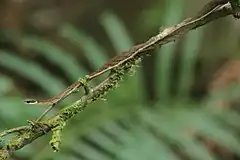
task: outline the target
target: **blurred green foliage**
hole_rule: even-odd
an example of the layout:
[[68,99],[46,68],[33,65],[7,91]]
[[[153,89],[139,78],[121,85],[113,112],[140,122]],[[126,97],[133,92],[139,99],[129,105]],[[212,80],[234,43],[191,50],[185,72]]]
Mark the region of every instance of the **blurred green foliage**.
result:
[[[85,111],[68,122],[63,135],[60,153],[53,153],[48,144],[49,136],[44,136],[16,153],[15,157],[37,160],[50,159],[73,159],[99,160],[116,159],[133,160],[160,159],[173,160],[182,159],[182,154],[190,159],[207,160],[217,159],[215,154],[209,151],[207,145],[198,139],[199,135],[205,138],[209,138],[217,144],[226,147],[227,151],[239,154],[240,145],[239,140],[239,116],[236,112],[229,110],[225,112],[216,112],[216,106],[210,106],[212,100],[210,96],[199,102],[191,99],[191,89],[195,80],[195,68],[199,51],[203,41],[203,29],[198,29],[185,36],[182,43],[178,77],[174,81],[177,93],[174,97],[171,93],[174,55],[179,43],[171,43],[156,50],[155,70],[151,71],[156,77],[157,82],[155,86],[157,93],[161,98],[154,106],[145,103],[148,92],[143,81],[144,72],[139,67],[133,76],[127,76],[117,89],[108,93],[106,100],[97,102],[88,107]],[[42,66],[35,62],[12,53],[7,50],[0,50],[0,65],[17,73],[41,88],[47,97],[54,96],[68,86],[61,78],[51,74]],[[10,78],[1,74],[0,81],[0,108],[1,130],[26,124],[26,120],[36,118],[45,109],[22,104],[22,99],[26,96],[18,91],[11,95],[7,94],[15,87]],[[49,62],[61,68],[67,78],[74,81],[88,73],[88,71],[84,66],[79,64],[74,56],[48,40],[37,36],[26,35],[18,41],[26,48],[43,57]],[[107,50],[90,35],[68,23],[64,23],[60,28],[58,34],[83,51],[85,57],[91,64],[92,68],[96,69],[108,60]],[[108,36],[116,53],[120,53],[132,46],[134,42],[123,22],[114,12],[105,12],[98,20]],[[183,19],[184,1],[169,0],[163,17],[159,24],[158,9],[153,8],[143,12],[140,16],[145,23],[140,26],[150,30],[156,26],[168,26],[177,23]],[[70,103],[73,98],[69,98],[62,106]],[[156,2],[155,6],[158,8],[160,4]],[[225,91],[223,97],[229,94]],[[74,98],[80,97],[78,93]]]

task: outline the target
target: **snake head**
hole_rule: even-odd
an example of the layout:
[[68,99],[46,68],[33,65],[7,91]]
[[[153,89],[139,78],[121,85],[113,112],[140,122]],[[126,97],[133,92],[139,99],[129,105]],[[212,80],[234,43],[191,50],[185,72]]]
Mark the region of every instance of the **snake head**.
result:
[[27,99],[23,101],[25,102],[23,103],[30,104],[37,104],[39,102],[35,99]]

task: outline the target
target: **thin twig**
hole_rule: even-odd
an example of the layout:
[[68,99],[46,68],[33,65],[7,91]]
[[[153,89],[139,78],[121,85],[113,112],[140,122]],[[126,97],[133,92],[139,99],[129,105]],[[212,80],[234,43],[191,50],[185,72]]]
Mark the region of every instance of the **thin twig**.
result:
[[22,127],[17,127],[12,129],[6,130],[0,133],[0,138],[1,138],[7,135],[14,133],[21,133],[30,129],[30,127],[28,126],[20,126]]

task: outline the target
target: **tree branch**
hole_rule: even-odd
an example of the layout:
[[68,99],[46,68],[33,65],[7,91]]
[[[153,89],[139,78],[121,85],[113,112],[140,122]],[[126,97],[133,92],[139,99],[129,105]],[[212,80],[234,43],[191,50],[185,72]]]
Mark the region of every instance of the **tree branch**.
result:
[[[6,159],[10,157],[13,153],[38,138],[52,131],[52,139],[50,143],[55,152],[59,150],[60,138],[61,133],[67,121],[77,114],[83,111],[87,105],[99,99],[106,94],[109,90],[114,88],[127,72],[139,63],[139,61],[143,59],[145,55],[150,54],[148,50],[154,50],[156,46],[160,46],[165,44],[176,40],[190,31],[217,19],[230,15],[236,15],[232,9],[231,4],[225,1],[221,3],[215,3],[218,1],[213,1],[204,6],[202,10],[193,18],[189,18],[176,25],[167,28],[163,30],[149,40],[141,44],[134,46],[130,49],[124,53],[140,55],[130,61],[128,61],[112,71],[110,75],[101,83],[97,86],[92,89],[88,95],[84,95],[82,98],[71,105],[61,110],[54,116],[48,119],[39,122],[29,121],[29,126],[24,126],[11,129],[3,132],[0,135],[3,136],[16,132],[18,132],[18,134],[4,144],[3,148],[0,149],[0,159]],[[141,49],[138,51],[133,48]],[[153,39],[156,41],[149,41]]]

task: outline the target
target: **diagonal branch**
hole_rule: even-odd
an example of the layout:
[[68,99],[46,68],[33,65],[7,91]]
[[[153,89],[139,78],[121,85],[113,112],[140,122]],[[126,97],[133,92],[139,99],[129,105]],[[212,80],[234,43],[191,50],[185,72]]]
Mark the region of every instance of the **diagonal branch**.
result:
[[167,28],[163,30],[156,35],[151,38],[147,41],[138,45],[134,46],[129,50],[124,52],[123,55],[130,55],[120,64],[115,68],[111,70],[111,74],[101,83],[93,88],[88,95],[84,95],[82,98],[71,105],[61,110],[54,116],[46,120],[41,121],[36,123],[31,120],[29,126],[18,127],[20,130],[14,128],[4,132],[0,135],[6,135],[15,132],[19,132],[19,134],[8,141],[0,150],[0,159],[6,159],[10,157],[14,152],[20,149],[26,145],[32,142],[36,139],[46,134],[51,130],[53,134],[51,142],[50,143],[55,152],[59,150],[61,132],[64,127],[65,123],[75,115],[83,111],[87,105],[99,99],[107,93],[111,89],[113,89],[124,76],[130,70],[140,62],[147,54],[152,54],[148,51],[154,50],[156,46],[160,46],[176,40],[190,31],[206,24],[217,19],[230,15],[235,14],[233,11],[230,3],[226,2],[226,0],[219,2],[214,0],[209,3],[203,7],[203,8],[195,17],[187,19],[176,25]]

